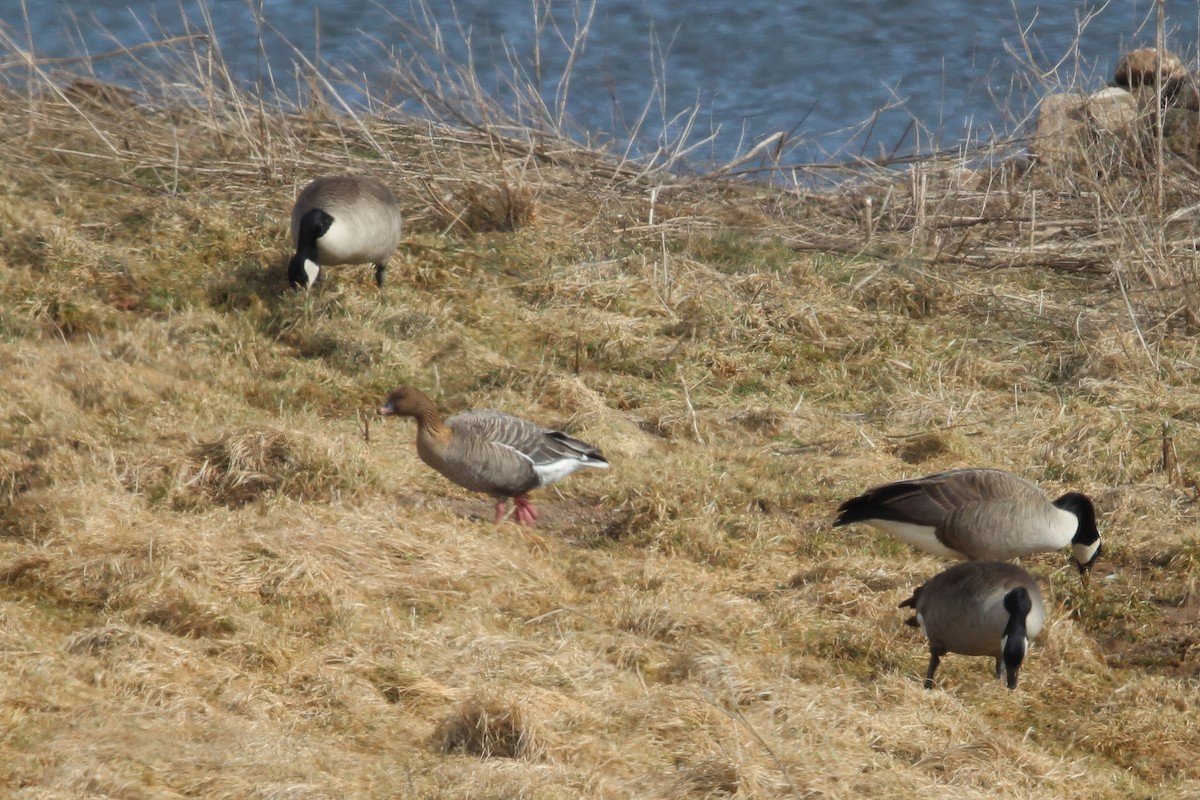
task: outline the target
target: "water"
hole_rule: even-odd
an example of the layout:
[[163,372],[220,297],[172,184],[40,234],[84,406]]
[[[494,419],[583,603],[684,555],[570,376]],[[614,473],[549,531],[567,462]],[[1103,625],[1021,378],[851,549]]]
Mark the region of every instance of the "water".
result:
[[[687,164],[698,166],[724,163],[776,131],[788,132],[795,160],[820,160],[949,146],[991,130],[1012,131],[1044,88],[1010,50],[1022,50],[1022,28],[1040,71],[1066,58],[1057,75],[1065,81],[1097,88],[1110,77],[1121,50],[1154,44],[1154,1],[1113,0],[1106,6],[1088,2],[1011,0],[597,0],[585,46],[572,71],[566,107],[583,136],[623,147],[633,138],[638,154],[677,151],[679,139],[702,144],[688,154]],[[408,3],[387,6],[368,0],[229,0],[145,2],[126,0],[27,0],[29,31],[24,30],[20,0],[0,0],[0,17],[8,34],[23,45],[31,37],[39,59],[94,54],[207,27],[206,10],[230,69],[249,86],[266,74],[285,95],[296,96],[299,55],[315,60],[319,33],[320,61],[356,77],[340,89],[357,105],[383,96],[409,113],[426,113],[419,102],[395,93],[392,65],[429,52],[411,31],[427,29],[419,9]],[[432,18],[442,28],[446,51],[464,64],[468,37],[480,79],[510,107],[514,98],[503,89],[513,58],[532,74],[535,8],[546,12],[544,0],[430,0]],[[1177,0],[1166,2],[1170,47],[1188,57],[1195,55],[1200,1]],[[542,95],[553,110],[567,50],[550,29],[541,35]],[[548,11],[567,37],[575,31],[570,0],[554,0]],[[122,58],[98,63],[100,75],[122,80]],[[1077,57],[1071,55],[1080,21],[1090,9],[1098,9],[1083,31]],[[935,141],[913,129],[913,121],[936,136]],[[701,107],[688,128],[688,108]]]

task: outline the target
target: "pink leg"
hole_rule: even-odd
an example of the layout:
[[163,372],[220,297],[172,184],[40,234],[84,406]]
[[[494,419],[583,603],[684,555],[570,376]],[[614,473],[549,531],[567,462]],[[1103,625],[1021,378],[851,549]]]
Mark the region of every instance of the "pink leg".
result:
[[495,504],[495,524],[502,522],[507,511],[507,500],[502,498],[497,500]]
[[513,498],[516,508],[516,516],[518,522],[534,527],[538,514],[526,495],[520,495]]

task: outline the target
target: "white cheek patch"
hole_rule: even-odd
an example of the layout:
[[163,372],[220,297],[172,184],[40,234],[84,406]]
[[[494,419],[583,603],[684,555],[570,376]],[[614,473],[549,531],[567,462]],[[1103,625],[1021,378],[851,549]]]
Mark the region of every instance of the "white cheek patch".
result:
[[1100,547],[1100,542],[1098,538],[1096,541],[1090,544],[1081,544],[1077,543],[1072,545],[1072,549],[1074,557],[1079,564],[1088,564],[1095,556]]
[[[1021,648],[1023,652],[1027,652],[1028,648],[1029,642],[1027,637],[1022,637],[1022,646]],[[1006,647],[1009,638],[1008,635],[1003,635],[1001,641],[1001,651],[1003,652]]]
[[307,258],[304,263],[304,269],[307,279],[307,286],[311,288],[315,283],[319,275],[320,269],[319,265]]

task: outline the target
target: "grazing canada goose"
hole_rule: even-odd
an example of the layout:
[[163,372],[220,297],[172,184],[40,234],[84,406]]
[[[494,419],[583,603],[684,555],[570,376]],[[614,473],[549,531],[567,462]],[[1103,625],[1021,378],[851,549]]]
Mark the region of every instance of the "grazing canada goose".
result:
[[418,422],[417,449],[420,459],[450,480],[470,490],[489,494],[496,498],[496,523],[504,519],[508,497],[514,499],[516,521],[533,526],[538,515],[526,495],[530,490],[555,482],[584,467],[609,468],[608,463],[597,448],[559,431],[547,429],[528,421],[491,410],[465,412],[443,420],[435,404],[422,391],[405,385],[393,390],[379,409],[379,415],[413,416]]
[[1037,581],[1027,571],[1013,564],[992,561],[957,564],[940,573],[916,589],[911,597],[899,606],[913,608],[917,614],[905,623],[921,629],[929,643],[931,655],[924,683],[926,689],[932,688],[934,675],[943,655],[949,652],[972,656],[993,656],[995,660],[997,679],[1006,674],[1008,689],[1016,688],[1020,668],[1030,639],[1036,638],[1041,632],[1045,617],[1044,605]]
[[954,470],[877,486],[839,506],[835,527],[863,521],[931,554],[967,559],[1005,561],[1032,553],[1055,550],[1070,544],[1078,570],[1084,578],[1102,550],[1094,507],[1089,497],[1077,492],[1068,492],[1051,503],[1036,484],[1001,470],[971,468]]
[[376,269],[376,283],[382,289],[388,261],[401,240],[402,216],[398,201],[392,191],[379,179],[362,175],[336,175],[317,178],[307,185],[296,200],[291,217],[291,236],[295,252],[288,266],[288,280],[297,287],[312,287],[321,277],[322,267],[344,264],[373,263]]

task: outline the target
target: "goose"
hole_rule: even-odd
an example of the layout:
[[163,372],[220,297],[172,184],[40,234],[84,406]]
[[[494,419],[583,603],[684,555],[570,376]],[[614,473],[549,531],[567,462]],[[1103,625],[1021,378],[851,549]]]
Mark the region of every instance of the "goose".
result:
[[1071,545],[1074,562],[1084,580],[1102,550],[1094,505],[1085,494],[1070,491],[1051,503],[1035,483],[998,469],[966,468],[876,486],[840,505],[834,527],[865,522],[931,554],[974,561],[1006,561],[1032,553],[1050,551]]
[[928,641],[931,655],[924,683],[926,689],[932,689],[934,676],[942,656],[949,652],[972,656],[991,656],[995,658],[995,674],[998,679],[1005,675],[1008,689],[1015,689],[1029,640],[1040,635],[1045,617],[1045,608],[1037,580],[1022,568],[1009,563],[972,561],[952,566],[921,585],[899,607],[910,607],[917,613],[905,623],[920,628]]
[[295,252],[288,266],[288,279],[294,286],[310,288],[322,277],[322,266],[365,263],[374,263],[376,284],[382,289],[388,261],[401,240],[402,216],[397,198],[383,181],[364,175],[333,175],[316,178],[305,187],[296,200],[291,217],[291,237]]
[[538,515],[526,494],[533,489],[553,483],[582,468],[608,468],[609,464],[597,448],[557,430],[548,429],[523,419],[491,410],[471,411],[443,419],[433,401],[417,388],[403,386],[392,390],[378,410],[379,415],[406,416],[417,419],[417,451],[420,459],[453,482],[470,490],[489,494],[495,498],[496,524],[504,519],[509,498],[514,499],[516,521],[533,527]]

